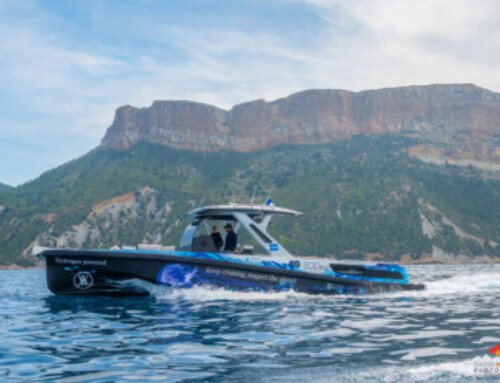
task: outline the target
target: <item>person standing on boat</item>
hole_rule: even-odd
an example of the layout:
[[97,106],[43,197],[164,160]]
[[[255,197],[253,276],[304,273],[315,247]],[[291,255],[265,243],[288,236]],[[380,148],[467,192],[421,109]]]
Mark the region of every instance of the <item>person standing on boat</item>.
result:
[[225,228],[227,233],[225,243],[224,252],[232,252],[236,249],[237,243],[237,234],[234,232],[231,224],[227,224],[224,228]]
[[221,251],[220,250],[223,244],[223,241],[221,235],[218,231],[218,230],[217,226],[213,226],[211,236],[217,251]]

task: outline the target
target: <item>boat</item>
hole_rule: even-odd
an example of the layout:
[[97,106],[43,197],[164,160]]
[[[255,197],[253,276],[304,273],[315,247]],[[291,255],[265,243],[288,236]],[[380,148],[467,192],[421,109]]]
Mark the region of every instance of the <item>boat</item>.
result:
[[[88,295],[120,295],[147,294],[151,284],[182,288],[201,286],[212,288],[222,288],[237,291],[287,291],[292,290],[303,293],[337,295],[419,290],[424,289],[425,285],[409,282],[405,269],[397,264],[340,260],[293,255],[266,230],[273,216],[302,217],[302,212],[276,206],[268,201],[263,205],[245,204],[234,204],[210,205],[197,208],[186,214],[190,222],[184,230],[178,249],[166,248],[156,245],[115,248],[109,250],[89,249],[42,249],[36,252],[38,256],[45,258],[47,281],[50,291],[55,294]],[[254,246],[238,246],[230,252],[219,249],[210,234],[214,226],[224,226],[239,236],[253,240]],[[253,254],[256,247],[261,248],[261,253]],[[221,237],[225,238],[225,233],[221,231]]]

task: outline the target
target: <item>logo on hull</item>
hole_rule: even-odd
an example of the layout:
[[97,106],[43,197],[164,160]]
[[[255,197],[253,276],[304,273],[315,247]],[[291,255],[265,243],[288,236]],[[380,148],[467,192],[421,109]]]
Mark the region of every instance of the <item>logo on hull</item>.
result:
[[325,265],[321,264],[322,263],[311,261],[307,261],[303,262],[303,268],[307,270],[321,271],[325,269]]
[[278,251],[279,249],[279,245],[276,243],[272,243],[270,244],[269,245],[269,251],[274,252],[274,251]]
[[94,284],[94,280],[90,272],[85,271],[81,271],[74,275],[73,281],[75,288],[76,288],[80,290],[85,290],[90,289],[93,285]]

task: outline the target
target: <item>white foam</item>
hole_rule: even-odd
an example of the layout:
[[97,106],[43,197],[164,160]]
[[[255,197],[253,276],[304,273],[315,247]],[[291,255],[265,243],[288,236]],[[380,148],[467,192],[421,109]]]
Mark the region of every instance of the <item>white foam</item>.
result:
[[389,298],[406,297],[423,297],[441,295],[471,294],[485,292],[495,292],[500,291],[500,272],[497,267],[494,271],[488,272],[479,272],[467,274],[462,274],[455,276],[427,282],[424,282],[426,289],[419,291],[404,291],[391,293],[387,293],[371,295],[370,297],[385,297]]
[[225,289],[196,286],[189,288],[174,288],[166,286],[156,285],[138,280],[128,281],[136,286],[145,289],[158,300],[163,301],[219,301],[223,300],[238,301],[282,301],[292,299],[311,299],[310,295],[294,292],[296,291],[276,292],[250,292],[232,291]]
[[432,293],[446,294],[467,293],[472,292],[495,291],[500,291],[500,272],[482,272],[480,273],[475,273],[464,275],[463,274],[442,280],[434,281],[427,283],[427,290]]
[[[500,362],[500,358],[493,358],[486,355],[481,357],[477,357],[467,360],[459,362],[449,362],[426,365],[407,369],[407,373],[415,378],[415,380],[422,381],[436,378],[444,374],[452,376],[465,377],[489,377],[498,376],[500,380],[500,369],[495,367],[496,363]],[[493,368],[481,368],[484,366],[490,366]]]
[[[145,289],[158,299],[163,300],[213,301],[218,300],[251,301],[274,301],[285,300],[293,298],[298,299],[314,299],[318,300],[325,299],[344,299],[352,297],[352,295],[317,296],[313,296],[303,293],[298,293],[293,291],[281,292],[245,292],[231,291],[226,289],[202,287],[182,288],[172,288],[165,286],[156,285],[138,280],[133,280],[128,282]],[[420,297],[440,295],[463,294],[482,292],[500,291],[500,271],[496,268],[491,272],[478,272],[464,275],[462,274],[448,278],[427,282],[425,290],[419,291],[404,291],[392,293],[384,293],[362,296],[365,298],[376,298],[374,299],[387,298],[408,297],[415,296]]]
[[[365,368],[361,365],[354,369],[350,366],[340,370],[334,369],[330,371],[328,365],[320,368],[305,368],[283,376],[273,376],[271,380],[279,382],[319,382],[323,383],[335,381],[346,382],[374,381],[387,382],[432,382],[436,381],[443,382],[464,382],[481,380],[496,381],[500,378],[500,371],[494,369],[481,369],[481,366],[495,366],[500,358],[493,358],[486,356],[459,361],[435,363],[429,362],[413,366],[408,366],[409,361],[403,364],[385,360],[386,366]],[[356,351],[346,348],[340,348],[344,354]],[[325,354],[325,357],[335,353],[338,349],[334,349]]]
[[304,295],[292,291],[286,292],[240,292],[221,289],[214,289],[202,287],[194,287],[187,289],[169,289],[167,288],[155,291],[154,294],[157,299],[164,300],[210,301],[218,301],[222,300],[239,301],[281,301],[293,298],[299,298]]

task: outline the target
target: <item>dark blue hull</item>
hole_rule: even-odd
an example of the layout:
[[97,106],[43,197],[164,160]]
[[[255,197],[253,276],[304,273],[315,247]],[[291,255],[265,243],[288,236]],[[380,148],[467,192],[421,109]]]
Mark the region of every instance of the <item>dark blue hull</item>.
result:
[[189,288],[195,286],[207,286],[239,291],[286,291],[291,290],[311,294],[361,294],[394,291],[421,290],[425,286],[403,282],[384,282],[317,274],[302,271],[232,262],[224,260],[192,256],[182,256],[155,252],[138,254],[129,252],[89,250],[48,250],[43,253],[47,266],[47,280],[49,288],[54,294],[96,295],[139,294],[148,292],[125,282],[132,279],[137,279],[160,285],[165,285],[180,288]]

